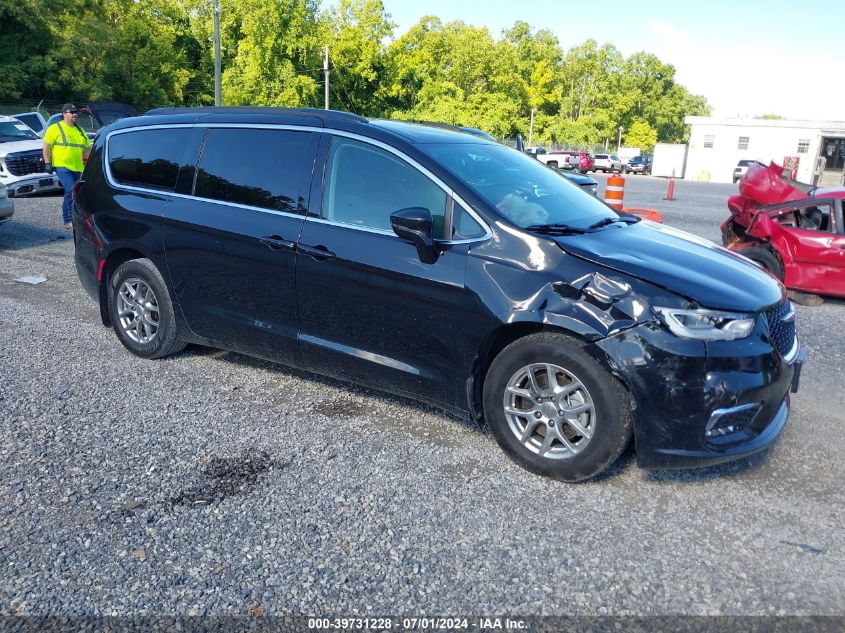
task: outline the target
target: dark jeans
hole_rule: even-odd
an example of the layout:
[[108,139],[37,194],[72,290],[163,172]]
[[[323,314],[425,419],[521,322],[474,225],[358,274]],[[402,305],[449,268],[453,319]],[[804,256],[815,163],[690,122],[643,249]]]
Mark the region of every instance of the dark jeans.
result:
[[71,222],[72,216],[72,207],[73,203],[72,194],[73,187],[81,176],[81,172],[75,172],[63,167],[57,167],[55,171],[64,188],[64,196],[62,208],[62,212],[63,222],[67,223]]

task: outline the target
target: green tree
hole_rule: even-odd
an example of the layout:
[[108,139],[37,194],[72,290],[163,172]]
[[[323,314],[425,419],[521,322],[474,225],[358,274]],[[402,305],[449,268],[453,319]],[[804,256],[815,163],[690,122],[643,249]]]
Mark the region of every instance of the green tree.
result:
[[393,34],[394,25],[389,19],[381,0],[341,0],[321,19],[321,42],[330,47],[332,102],[332,107],[370,116],[381,114],[382,110],[379,94],[380,82],[385,75],[386,47],[382,42]]
[[624,145],[631,147],[637,147],[646,152],[650,152],[654,147],[658,140],[657,131],[653,128],[644,120],[638,119],[632,123],[623,136],[624,141]]
[[[223,69],[222,76],[222,100],[224,104],[285,106],[294,107],[314,106],[318,104],[319,87],[314,73],[308,75],[304,72],[309,65],[316,67],[319,62],[317,15],[317,0],[277,0],[270,2],[259,0],[227,0],[221,7],[221,32]],[[206,24],[206,29],[211,27],[210,19]]]
[[44,79],[56,67],[51,52],[55,42],[54,34],[50,27],[49,17],[61,7],[61,3],[49,0],[44,2],[24,2],[20,0],[0,0],[0,99],[9,100],[35,96],[44,92]]

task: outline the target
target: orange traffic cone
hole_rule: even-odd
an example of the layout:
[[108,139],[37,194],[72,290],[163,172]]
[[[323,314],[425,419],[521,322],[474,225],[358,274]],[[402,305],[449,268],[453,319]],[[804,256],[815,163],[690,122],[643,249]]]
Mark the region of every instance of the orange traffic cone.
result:
[[605,202],[616,209],[621,211],[623,207],[624,189],[625,179],[620,175],[611,175],[607,181],[605,197]]
[[664,200],[670,201],[674,201],[675,176],[674,169],[669,180],[668,189],[666,196],[665,195]]

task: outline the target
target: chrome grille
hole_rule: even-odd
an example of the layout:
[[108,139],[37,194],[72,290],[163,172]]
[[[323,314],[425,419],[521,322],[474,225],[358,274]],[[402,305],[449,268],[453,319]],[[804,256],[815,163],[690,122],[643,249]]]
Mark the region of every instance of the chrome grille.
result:
[[766,312],[766,316],[769,332],[769,337],[772,344],[781,356],[786,356],[792,348],[795,340],[795,333],[794,310],[789,300],[786,300],[776,307]]
[[10,173],[15,176],[22,176],[35,173],[44,173],[45,169],[41,150],[32,150],[28,151],[11,153],[6,156],[6,166]]

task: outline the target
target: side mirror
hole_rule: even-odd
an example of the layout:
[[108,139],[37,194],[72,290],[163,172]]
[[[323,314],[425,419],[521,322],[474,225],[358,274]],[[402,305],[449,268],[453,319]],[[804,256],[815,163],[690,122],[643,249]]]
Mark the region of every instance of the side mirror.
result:
[[399,237],[409,240],[415,245],[420,259],[423,263],[432,264],[438,259],[439,255],[432,236],[432,228],[433,222],[431,214],[427,209],[419,207],[412,207],[397,211],[391,214],[391,227]]
[[516,149],[520,152],[524,152],[524,144],[523,139],[521,134],[517,134],[516,139]]

